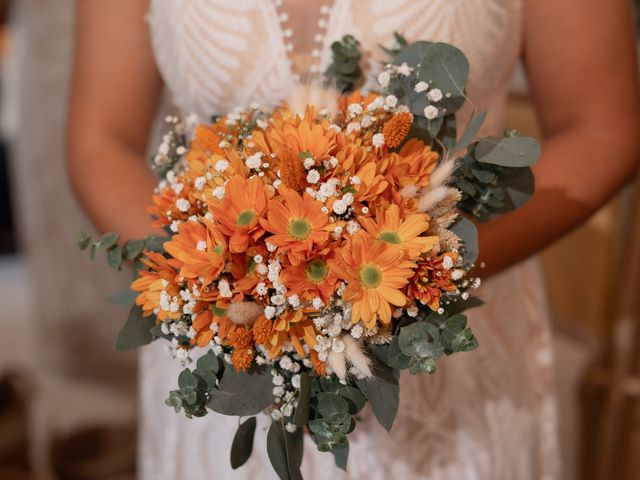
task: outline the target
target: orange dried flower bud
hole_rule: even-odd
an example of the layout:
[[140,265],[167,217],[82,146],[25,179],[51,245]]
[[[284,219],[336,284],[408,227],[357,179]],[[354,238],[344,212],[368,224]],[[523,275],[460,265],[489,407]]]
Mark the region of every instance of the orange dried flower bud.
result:
[[302,191],[304,187],[305,170],[303,162],[293,150],[288,148],[283,152],[280,164],[281,179],[284,185],[296,191]]
[[247,371],[250,367],[254,357],[255,353],[253,348],[247,347],[243,347],[239,348],[235,348],[232,354],[232,363],[236,371],[240,372]]
[[383,133],[385,142],[389,148],[394,148],[400,145],[407,135],[408,134],[413,121],[413,117],[411,113],[407,112],[401,112],[394,115],[383,127]]
[[227,337],[228,343],[236,349],[245,347],[251,347],[253,344],[253,335],[251,331],[246,327],[242,326],[238,326],[230,331]]
[[260,315],[255,321],[253,325],[252,330],[253,335],[256,342],[263,345],[267,345],[270,341],[272,336],[273,325],[271,321],[267,319],[264,315]]
[[318,356],[318,354],[315,350],[311,350],[310,354],[310,358],[313,365],[314,369],[318,375],[324,376],[326,373],[326,363],[320,360]]

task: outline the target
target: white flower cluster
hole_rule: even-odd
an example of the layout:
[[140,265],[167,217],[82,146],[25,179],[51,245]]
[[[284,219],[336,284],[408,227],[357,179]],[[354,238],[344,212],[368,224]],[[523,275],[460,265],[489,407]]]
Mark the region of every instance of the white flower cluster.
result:
[[291,421],[299,400],[297,394],[301,384],[301,373],[312,368],[312,363],[306,358],[302,358],[296,353],[284,353],[271,370],[273,389],[273,394],[275,398],[275,403],[270,412],[271,417],[275,420],[283,419],[288,420],[284,427],[290,432],[296,432],[296,427]]

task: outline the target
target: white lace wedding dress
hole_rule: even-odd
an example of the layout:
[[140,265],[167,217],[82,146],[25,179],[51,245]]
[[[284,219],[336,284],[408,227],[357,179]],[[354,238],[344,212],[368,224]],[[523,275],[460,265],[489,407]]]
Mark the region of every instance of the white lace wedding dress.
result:
[[[441,40],[457,45],[468,55],[471,64],[470,95],[481,109],[489,110],[487,131],[501,131],[508,86],[521,47],[522,0],[287,0],[152,0],[148,17],[157,61],[176,106],[184,113],[194,112],[205,118],[251,102],[273,103],[286,96],[299,72],[322,71],[330,61],[330,43],[348,33],[361,41],[367,73],[371,75],[385,57],[378,46],[391,44],[393,31],[401,32],[410,40]],[[350,438],[349,475],[335,468],[331,454],[318,453],[313,442],[306,440],[302,473],[307,480],[334,479],[528,480],[558,479],[555,409],[551,383],[551,349],[543,288],[535,263],[528,261],[489,281],[479,292],[488,305],[470,313],[471,323],[481,345],[476,351],[443,359],[435,376],[402,375],[400,410],[391,433],[386,433],[368,413]],[[266,454],[264,420],[256,433],[253,455],[246,465],[234,472],[229,465],[229,448],[238,420],[212,413],[205,418],[189,420],[163,405],[169,391],[175,388],[179,367],[164,351],[160,341],[144,349],[141,361],[141,401],[140,478],[151,480],[174,479],[276,479]]]

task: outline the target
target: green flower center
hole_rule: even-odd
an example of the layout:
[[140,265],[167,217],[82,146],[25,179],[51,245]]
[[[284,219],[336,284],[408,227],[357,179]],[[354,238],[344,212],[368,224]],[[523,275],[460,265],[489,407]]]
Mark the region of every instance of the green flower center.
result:
[[305,240],[310,235],[312,230],[311,225],[307,219],[301,218],[297,218],[290,221],[288,225],[288,232],[290,236],[298,240]]
[[380,233],[377,239],[384,242],[394,244],[400,244],[402,241],[400,237],[397,232],[390,231],[387,231]]
[[382,275],[381,271],[378,266],[365,264],[361,266],[358,273],[361,285],[367,289],[373,289],[377,288],[380,284],[382,279]]
[[308,263],[305,269],[305,274],[307,279],[315,283],[320,283],[327,277],[329,270],[327,265],[324,261],[316,259]]
[[251,222],[257,215],[256,215],[255,211],[251,210],[244,210],[238,215],[236,223],[240,226],[248,226]]

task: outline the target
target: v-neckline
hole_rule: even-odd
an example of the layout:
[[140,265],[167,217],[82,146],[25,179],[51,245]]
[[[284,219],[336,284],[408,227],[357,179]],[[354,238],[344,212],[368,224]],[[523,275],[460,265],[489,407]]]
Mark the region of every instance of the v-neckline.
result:
[[339,0],[326,0],[321,3],[313,37],[314,48],[309,52],[297,52],[301,55],[307,55],[311,58],[309,67],[303,70],[296,69],[296,61],[293,54],[296,50],[292,40],[290,40],[293,35],[293,28],[285,26],[290,20],[290,12],[285,8],[282,0],[269,0],[276,20],[276,31],[280,50],[287,67],[288,74],[296,81],[320,76],[323,65],[323,53],[328,49],[328,33],[334,21],[335,13]]

